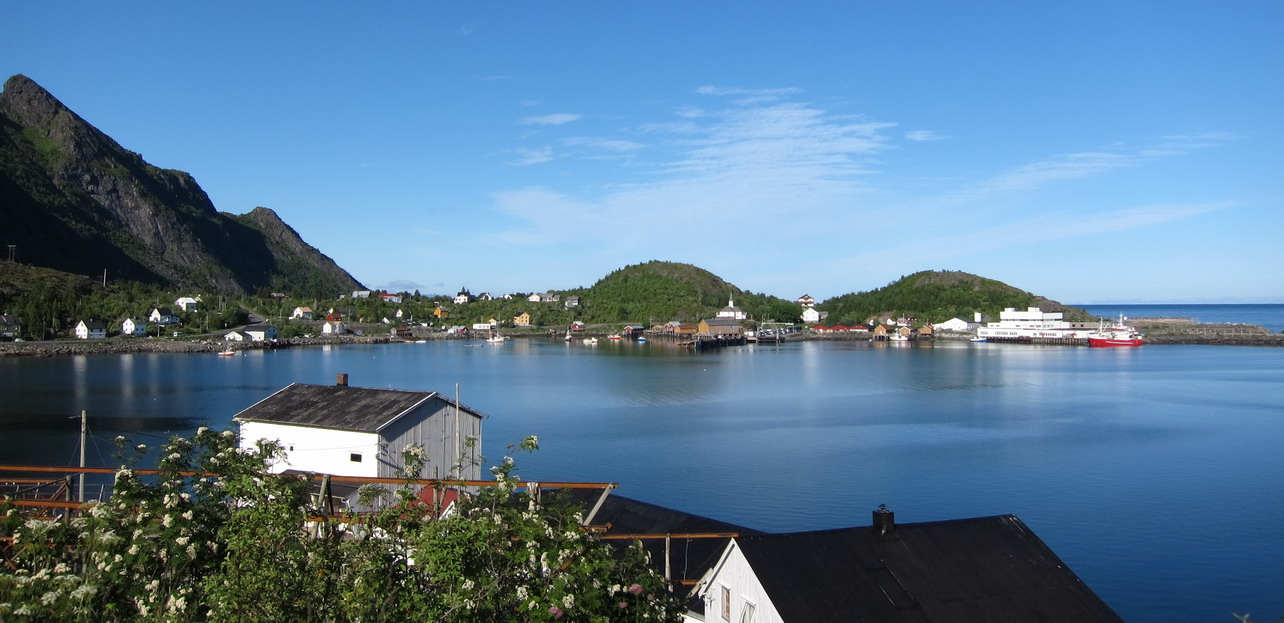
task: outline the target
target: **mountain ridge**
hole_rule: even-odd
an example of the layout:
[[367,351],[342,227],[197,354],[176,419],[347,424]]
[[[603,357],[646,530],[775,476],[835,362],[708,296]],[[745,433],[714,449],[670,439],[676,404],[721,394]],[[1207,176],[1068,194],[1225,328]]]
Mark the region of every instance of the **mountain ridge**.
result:
[[96,274],[106,269],[113,278],[242,294],[265,289],[291,291],[307,288],[331,293],[365,288],[331,259],[307,243],[272,211],[261,207],[241,216],[220,212],[189,173],[154,166],[83,119],[33,80],[20,74],[7,79],[0,95],[0,219],[13,225],[0,232],[0,244],[17,245],[23,261],[76,274]]

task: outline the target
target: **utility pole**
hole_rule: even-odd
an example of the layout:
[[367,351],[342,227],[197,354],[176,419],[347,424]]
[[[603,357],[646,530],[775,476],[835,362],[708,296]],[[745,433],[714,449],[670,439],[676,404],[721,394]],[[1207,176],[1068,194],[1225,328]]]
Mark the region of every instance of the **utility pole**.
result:
[[[82,409],[81,416],[81,427],[79,464],[82,469],[86,466],[85,454],[86,450],[87,426],[87,414],[86,410]],[[78,501],[84,504],[85,498],[85,473],[81,471],[79,482]]]

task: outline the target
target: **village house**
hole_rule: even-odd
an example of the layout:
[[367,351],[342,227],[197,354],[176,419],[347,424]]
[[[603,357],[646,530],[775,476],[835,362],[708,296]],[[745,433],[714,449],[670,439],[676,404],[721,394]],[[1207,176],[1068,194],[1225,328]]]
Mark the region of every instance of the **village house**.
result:
[[449,312],[440,306],[438,306],[434,309],[433,314],[437,319],[443,319],[449,316]]
[[106,326],[103,321],[95,320],[86,321],[82,320],[75,326],[74,331],[75,336],[79,339],[85,340],[92,339],[102,339],[106,338]]
[[381,293],[379,296],[382,301],[388,303],[394,304],[398,304],[402,303],[402,297],[397,294],[385,293]]
[[200,302],[200,298],[186,297],[177,298],[174,303],[175,307],[185,312],[190,312],[195,311],[198,309]]
[[514,326],[526,327],[530,326],[531,322],[531,317],[529,312],[523,312],[513,318],[513,322]]
[[874,512],[873,526],[783,534],[741,534],[733,538],[693,591],[687,622],[828,622],[867,621],[892,622],[955,621],[959,622],[1040,621],[1047,623],[1120,622],[1120,618],[1019,519],[1013,515],[895,525],[893,513],[882,507]]
[[348,329],[341,319],[327,319],[322,326],[322,335],[342,335],[348,333]]
[[469,303],[473,300],[472,296],[466,288],[459,291],[452,300],[456,304],[465,304]]
[[476,300],[481,301],[491,301],[495,298],[488,292],[484,292],[476,296]]
[[121,334],[125,336],[145,336],[147,332],[146,320],[142,318],[127,318],[121,322]]
[[805,294],[798,299],[794,302],[798,304],[804,308],[809,308],[814,307],[815,303],[814,298],[809,295]]
[[277,339],[278,335],[278,329],[272,325],[264,324],[258,324],[245,327],[243,331],[251,337],[252,341],[269,341]]
[[818,310],[813,307],[806,307],[801,314],[801,318],[804,323],[811,323],[818,322],[827,318],[828,316],[828,312]]
[[371,291],[360,290],[358,291],[353,291],[351,295],[352,299],[367,299],[371,296]]
[[351,387],[347,385],[347,374],[339,374],[335,386],[291,384],[235,415],[233,419],[240,427],[242,448],[253,449],[261,438],[280,443],[284,452],[283,460],[270,468],[275,474],[289,470],[359,477],[397,477],[404,466],[403,452],[413,445],[423,448],[424,467],[412,477],[481,479],[482,420],[488,417],[439,393]]
[[312,320],[313,318],[313,311],[310,307],[298,306],[293,309],[290,317],[291,319]]
[[230,342],[252,342],[253,338],[247,333],[241,330],[231,330],[224,334],[224,340]]
[[154,324],[167,325],[176,324],[180,323],[180,318],[172,312],[171,308],[165,307],[158,307],[153,309],[146,319]]
[[734,305],[734,299],[729,299],[728,306],[725,307],[716,314],[716,318],[728,318],[736,320],[742,320],[747,319],[748,316],[746,312],[740,308]]

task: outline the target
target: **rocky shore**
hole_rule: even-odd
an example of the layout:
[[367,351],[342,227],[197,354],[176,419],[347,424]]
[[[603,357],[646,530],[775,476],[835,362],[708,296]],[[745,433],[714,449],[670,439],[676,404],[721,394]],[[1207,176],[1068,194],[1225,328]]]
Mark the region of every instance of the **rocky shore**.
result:
[[247,343],[231,342],[215,339],[198,339],[192,340],[157,338],[115,338],[100,340],[60,340],[25,342],[0,342],[0,357],[11,356],[25,356],[42,357],[76,355],[150,353],[214,353],[226,351],[266,350],[298,346],[387,343],[392,340],[386,336],[343,336],[320,338],[298,338],[273,344],[258,342]]
[[[42,357],[76,355],[150,353],[215,353],[224,351],[263,350],[286,347],[354,344],[379,344],[400,341],[386,336],[358,336],[348,335],[293,339],[279,344],[229,342],[218,339],[114,338],[102,340],[61,340],[26,342],[0,342],[0,357],[25,356]],[[1202,324],[1186,319],[1160,318],[1134,318],[1134,325],[1145,332],[1147,345],[1177,345],[1284,346],[1284,333],[1271,333],[1261,326],[1234,323]],[[791,340],[869,340],[869,335],[794,336]],[[967,341],[972,333],[953,333],[941,332],[933,338],[942,341]],[[433,334],[429,336],[416,336],[416,339],[462,339],[458,336]],[[540,334],[528,337],[545,337]]]

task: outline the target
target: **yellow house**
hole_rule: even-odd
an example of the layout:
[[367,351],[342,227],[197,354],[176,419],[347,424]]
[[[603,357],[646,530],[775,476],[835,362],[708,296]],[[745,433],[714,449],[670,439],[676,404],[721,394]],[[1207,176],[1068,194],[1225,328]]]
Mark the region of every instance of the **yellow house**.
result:
[[513,322],[515,326],[530,326],[531,318],[529,312],[523,312],[513,318]]
[[440,319],[448,316],[450,313],[439,306],[437,306],[433,313],[434,316]]

